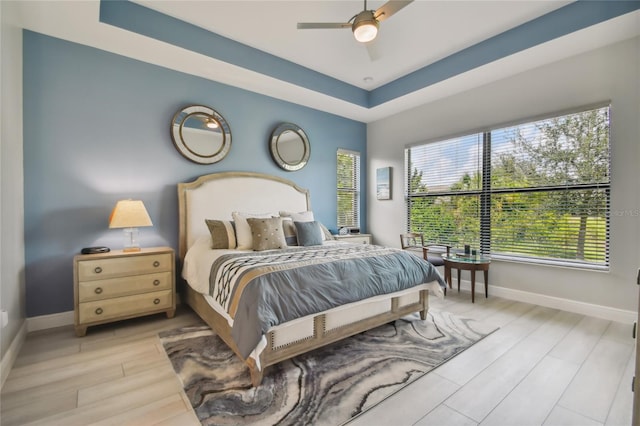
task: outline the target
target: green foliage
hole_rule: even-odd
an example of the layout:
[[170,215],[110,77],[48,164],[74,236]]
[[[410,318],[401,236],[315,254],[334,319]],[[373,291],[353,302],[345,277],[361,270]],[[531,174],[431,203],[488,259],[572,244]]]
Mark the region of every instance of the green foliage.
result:
[[414,194],[423,193],[427,192],[427,186],[422,182],[423,178],[423,172],[414,167],[409,167],[412,171],[409,187],[410,188],[410,192]]

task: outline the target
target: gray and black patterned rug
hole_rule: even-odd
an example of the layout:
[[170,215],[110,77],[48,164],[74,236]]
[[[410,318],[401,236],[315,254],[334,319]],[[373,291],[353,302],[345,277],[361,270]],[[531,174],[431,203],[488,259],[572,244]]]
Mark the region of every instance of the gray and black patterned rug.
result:
[[430,311],[426,321],[421,321],[417,314],[346,339],[267,368],[262,384],[256,388],[252,388],[248,369],[208,326],[201,324],[160,333],[160,339],[181,381],[197,416],[203,425],[340,425],[370,408],[466,349],[497,328],[472,320],[467,320],[445,312]]

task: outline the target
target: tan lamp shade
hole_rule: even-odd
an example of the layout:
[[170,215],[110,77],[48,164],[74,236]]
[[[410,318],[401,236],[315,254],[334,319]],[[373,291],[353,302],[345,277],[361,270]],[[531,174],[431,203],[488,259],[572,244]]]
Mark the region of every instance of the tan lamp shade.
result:
[[152,222],[144,205],[141,200],[119,200],[110,215],[109,224],[109,228],[129,228],[153,226]]
[[152,226],[152,222],[142,201],[138,200],[119,200],[110,215],[109,224],[109,228],[124,228],[124,246],[123,251],[128,252],[141,251],[138,241],[138,227],[145,227]]

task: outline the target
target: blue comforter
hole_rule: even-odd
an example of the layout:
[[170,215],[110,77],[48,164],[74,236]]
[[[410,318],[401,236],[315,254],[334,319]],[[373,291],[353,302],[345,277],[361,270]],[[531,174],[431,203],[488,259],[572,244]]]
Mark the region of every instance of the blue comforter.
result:
[[397,249],[365,244],[336,244],[310,247],[293,247],[281,250],[272,250],[259,252],[226,254],[217,259],[212,266],[210,281],[210,293],[227,311],[233,319],[232,335],[242,356],[246,358],[252,352],[268,329],[284,322],[375,296],[391,293],[434,281],[444,287],[444,281],[434,266],[411,253]]

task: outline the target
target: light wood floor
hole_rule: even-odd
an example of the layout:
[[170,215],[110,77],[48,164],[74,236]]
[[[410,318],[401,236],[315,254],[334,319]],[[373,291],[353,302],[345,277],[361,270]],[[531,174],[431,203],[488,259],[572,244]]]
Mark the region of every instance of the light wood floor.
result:
[[[632,326],[493,297],[476,297],[476,304],[471,304],[469,292],[450,291],[445,301],[431,300],[431,309],[444,310],[499,326],[499,330],[363,415],[353,420],[350,425],[605,425],[630,425],[632,405],[631,379],[633,375],[635,349],[632,337]],[[72,326],[30,334],[2,390],[0,422],[6,426],[18,424],[66,425],[107,424],[126,425],[199,425],[156,335],[159,331],[193,323],[195,316],[188,308],[182,308],[171,321],[160,315],[91,328],[85,338],[75,338]]]

